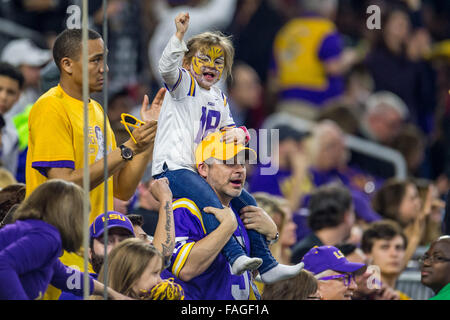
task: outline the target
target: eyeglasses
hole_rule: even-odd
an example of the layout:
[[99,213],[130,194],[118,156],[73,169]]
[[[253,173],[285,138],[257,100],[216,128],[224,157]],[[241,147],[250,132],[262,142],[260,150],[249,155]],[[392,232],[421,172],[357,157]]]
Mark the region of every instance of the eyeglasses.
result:
[[317,280],[324,280],[322,281],[331,280],[342,280],[345,286],[350,286],[352,280],[354,280],[354,276],[355,275],[346,273],[347,274],[342,274],[329,276],[320,278]]
[[121,122],[125,127],[125,128],[130,135],[130,136],[136,145],[137,143],[137,142],[132,134],[130,128],[129,130],[129,126],[134,127],[132,128],[137,128],[146,123],[129,114],[123,113],[121,115]]
[[419,262],[420,264],[424,264],[426,260],[428,260],[430,264],[439,263],[450,262],[450,258],[448,258],[436,255],[431,256],[425,255],[423,255],[420,259],[419,257]]

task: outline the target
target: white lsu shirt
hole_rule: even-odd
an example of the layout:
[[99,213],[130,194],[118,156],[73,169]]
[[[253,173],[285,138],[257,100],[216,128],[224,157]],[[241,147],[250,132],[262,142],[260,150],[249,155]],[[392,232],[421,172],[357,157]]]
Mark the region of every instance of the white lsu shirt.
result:
[[186,44],[174,35],[169,41],[163,53],[159,63],[159,70],[169,94],[166,93],[158,120],[158,127],[155,139],[152,167],[152,176],[163,172],[164,163],[166,163],[169,170],[188,169],[195,172],[195,150],[201,140],[209,134],[227,127],[235,127],[234,121],[231,116],[230,109],[225,96],[221,90],[214,86],[207,90],[200,87],[190,72],[180,66],[187,48]]

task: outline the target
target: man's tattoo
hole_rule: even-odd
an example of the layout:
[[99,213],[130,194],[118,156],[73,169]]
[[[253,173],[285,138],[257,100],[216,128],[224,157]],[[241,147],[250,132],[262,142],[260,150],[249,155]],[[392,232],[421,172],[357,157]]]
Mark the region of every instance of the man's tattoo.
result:
[[175,240],[171,239],[170,233],[171,229],[171,219],[172,209],[169,201],[167,201],[164,207],[166,215],[166,223],[165,227],[166,233],[166,238],[165,243],[161,244],[163,251],[163,256],[168,256],[172,254],[171,250],[169,249],[174,246],[174,241]]

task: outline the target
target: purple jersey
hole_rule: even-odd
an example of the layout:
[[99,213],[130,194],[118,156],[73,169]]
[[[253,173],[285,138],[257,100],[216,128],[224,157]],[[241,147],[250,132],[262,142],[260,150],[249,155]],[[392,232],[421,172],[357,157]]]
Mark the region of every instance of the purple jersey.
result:
[[[183,267],[192,248],[196,242],[207,236],[203,223],[200,211],[194,202],[186,198],[182,198],[173,202],[176,241],[175,248],[171,261],[170,267],[163,271],[161,277],[165,279],[173,277],[185,290],[185,300],[248,300],[254,297],[254,292],[258,296],[257,290],[251,279],[251,275],[247,272],[240,276],[233,275],[231,272],[231,266],[221,252],[205,272],[188,282],[184,282],[178,278],[179,273]],[[244,226],[238,215],[236,215],[239,226],[233,235],[243,247],[249,256],[249,239]]]

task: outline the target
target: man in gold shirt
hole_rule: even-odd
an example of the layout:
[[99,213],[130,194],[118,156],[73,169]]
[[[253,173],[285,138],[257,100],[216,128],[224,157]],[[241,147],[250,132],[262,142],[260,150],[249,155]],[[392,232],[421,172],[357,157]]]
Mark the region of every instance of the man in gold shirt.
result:
[[[82,99],[82,65],[81,42],[82,37],[80,29],[64,30],[56,39],[53,50],[53,57],[60,71],[60,83],[43,94],[33,106],[29,118],[29,136],[26,169],[26,180],[27,196],[38,186],[49,179],[62,179],[73,182],[82,186],[84,162],[84,107]],[[107,208],[113,211],[113,196],[122,200],[128,200],[134,193],[152,156],[157,120],[165,91],[161,88],[150,108],[147,95],[142,103],[141,116],[145,124],[132,131],[136,142],[130,139],[117,149],[115,142],[115,138],[108,121],[104,129],[104,112],[99,103],[90,98],[88,105],[89,131],[89,150],[90,202],[91,206],[90,223],[98,216],[104,212],[104,187],[108,188]],[[105,73],[103,60],[104,42],[97,32],[88,30],[88,57],[89,93],[102,91]],[[64,264],[82,267],[83,262],[81,257],[66,253],[60,258]],[[107,163],[109,178],[104,182],[103,140],[107,138]]]

